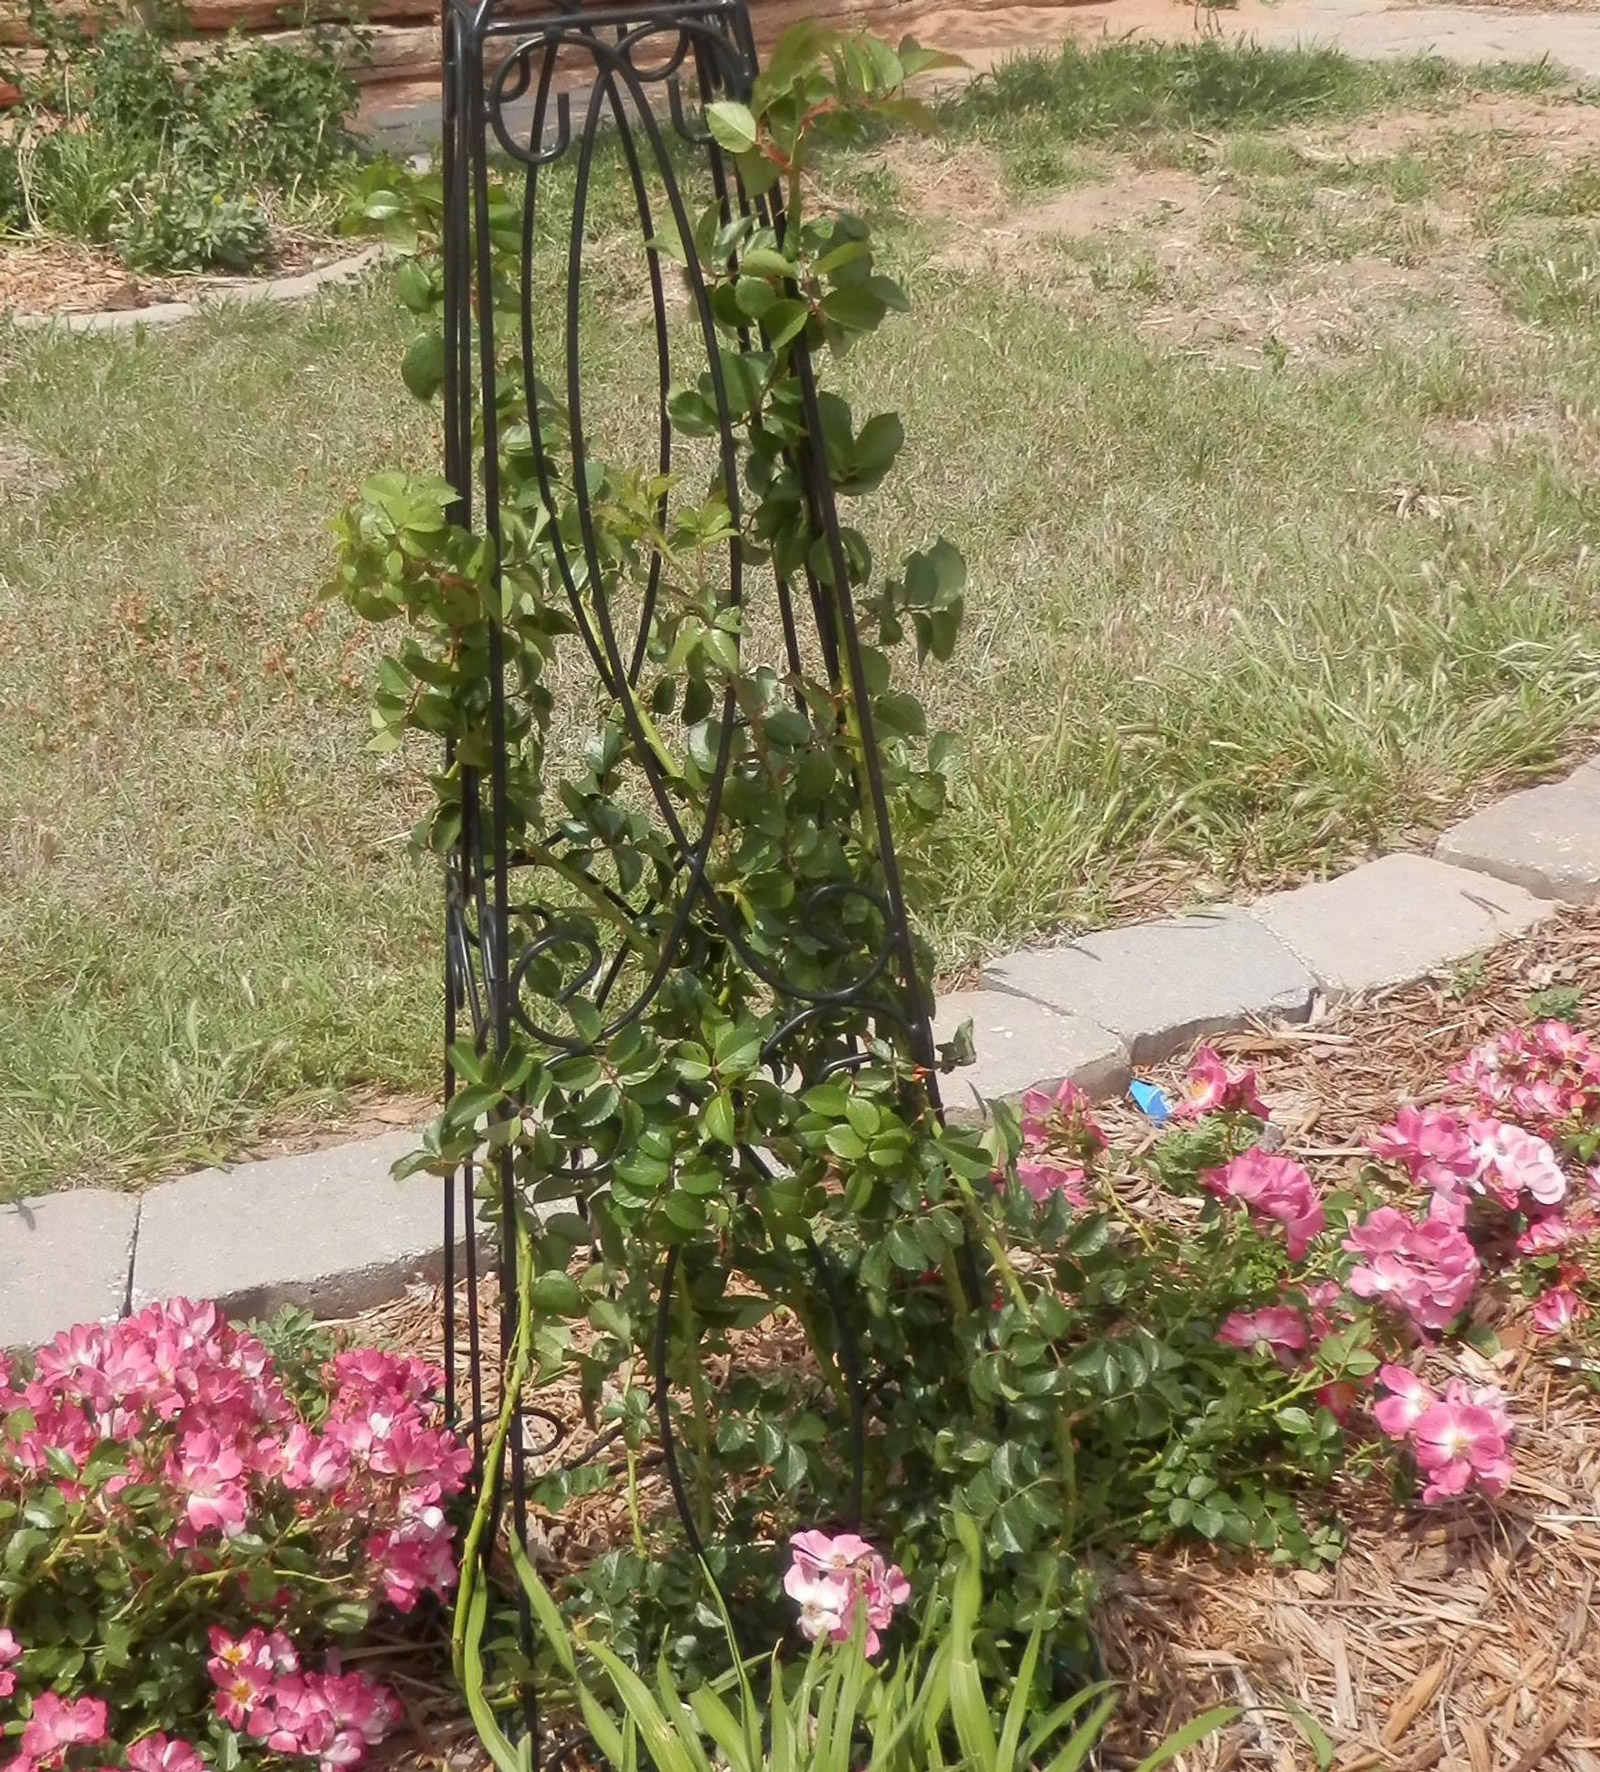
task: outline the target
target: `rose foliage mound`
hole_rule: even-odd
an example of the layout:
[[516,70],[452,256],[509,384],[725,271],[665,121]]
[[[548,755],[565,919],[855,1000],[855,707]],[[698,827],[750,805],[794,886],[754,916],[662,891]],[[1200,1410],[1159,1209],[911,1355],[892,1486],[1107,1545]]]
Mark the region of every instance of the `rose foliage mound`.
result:
[[[1431,1384],[1422,1372],[1450,1367],[1450,1338],[1483,1330],[1524,1304],[1539,1335],[1563,1335],[1590,1314],[1590,1278],[1575,1252],[1600,1229],[1593,1207],[1600,1173],[1590,1167],[1600,1135],[1600,1058],[1587,1037],[1559,1022],[1549,1022],[1487,1042],[1448,1076],[1434,1105],[1406,1108],[1368,1139],[1373,1159],[1338,1190],[1324,1190],[1298,1161],[1274,1147],[1253,1073],[1232,1074],[1213,1051],[1197,1054],[1171,1130],[1140,1159],[1110,1151],[1083,1098],[1071,1088],[1026,1098],[1014,1179],[999,1190],[1008,1236],[993,1246],[1008,1283],[999,1303],[997,1341],[1026,1347],[1027,1367],[1005,1373],[1011,1422],[1035,1413],[1028,1392],[1065,1386],[1072,1400],[1077,1518],[1102,1545],[1125,1532],[1153,1541],[1174,1527],[1280,1555],[1330,1557],[1340,1541],[1316,1486],[1389,1463],[1400,1490],[1415,1487],[1425,1505],[1503,1494],[1513,1477],[1513,1424],[1504,1395],[1457,1374]],[[1043,1420],[1037,1449],[1004,1449],[1044,1473]]]
[[[879,836],[862,818],[863,782],[880,782],[913,901],[936,890],[955,740],[929,730],[921,678],[958,655],[966,576],[947,538],[886,562],[847,520],[837,558],[812,483],[825,478],[845,519],[887,484],[907,436],[897,413],[853,413],[853,365],[877,328],[908,305],[864,219],[833,206],[818,156],[918,110],[905,86],[937,63],[917,47],[842,38],[809,21],[776,47],[748,100],[708,105],[704,124],[757,207],[731,215],[714,191],[647,241],[700,291],[698,340],[667,364],[668,473],[659,428],[576,424],[551,384],[610,395],[581,345],[564,378],[529,360],[522,326],[491,328],[493,415],[451,409],[459,443],[492,456],[499,542],[466,527],[467,504],[445,480],[375,474],[342,517],[333,596],[386,633],[374,694],[374,750],[410,748],[432,788],[418,839],[441,862],[478,842],[485,775],[538,915],[517,911],[519,1012],[500,1041],[459,1040],[449,1055],[459,1088],[404,1170],[478,1174],[479,1209],[513,1254],[517,1315],[494,1445],[509,1445],[516,1399],[548,1391],[607,1455],[533,1470],[528,1503],[551,1517],[604,1488],[627,1532],[536,1571],[575,1628],[637,1666],[719,1674],[726,1646],[707,1597],[707,1571],[751,1644],[793,1627],[835,1643],[860,1631],[889,1656],[948,1568],[960,1521],[976,1529],[987,1579],[973,1639],[989,1673],[1013,1667],[1041,1615],[1055,1656],[1086,1631],[1093,1568],[1121,1547],[1187,1534],[1300,1562],[1338,1555],[1340,1490],[1379,1472],[1431,1503],[1482,1505],[1511,1481],[1515,1423],[1449,1343],[1529,1290],[1538,1327],[1569,1333],[1589,1301],[1573,1257],[1600,1119],[1600,1064],[1582,1036],[1556,1023],[1506,1037],[1373,1137],[1372,1163],[1313,1175],[1282,1146],[1250,1079],[1202,1053],[1175,1126],[1114,1147],[1072,1091],[962,1125],[942,1116],[889,976]],[[479,251],[501,313],[532,313],[586,231],[586,184],[552,164],[531,216],[518,181],[491,178]],[[437,400],[447,364],[440,177],[385,168],[364,209],[400,254],[399,295],[418,323],[402,372],[419,399]],[[457,1668],[481,1662],[513,1703],[519,1618],[479,1593],[469,1571],[456,1628]],[[807,591],[822,646],[788,646],[732,592],[738,561]],[[660,1496],[660,1415],[669,1426],[705,1567]],[[592,671],[595,629],[640,623],[631,667]],[[686,897],[683,831],[703,832],[704,889]],[[971,1053],[960,1035],[937,1053],[945,1072]],[[480,1544],[493,1527],[492,1491],[472,1527]]]
[[[899,1608],[932,1592],[963,1516],[983,1525],[986,1552],[1043,1600],[1064,1563],[1187,1534],[1307,1564],[1335,1559],[1344,1543],[1337,1498],[1374,1474],[1426,1507],[1493,1502],[1514,1480],[1515,1424],[1506,1395],[1463,1372],[1462,1340],[1490,1348],[1495,1325],[1523,1313],[1541,1338],[1580,1333],[1595,1292],[1581,1247],[1599,1234],[1600,1052],[1567,1025],[1549,1022],[1487,1042],[1441,1082],[1437,1103],[1405,1108],[1367,1140],[1372,1160],[1320,1182],[1280,1146],[1254,1077],[1201,1050],[1164,1134],[1118,1149],[1074,1087],[1028,1095],[1018,1121],[996,1104],[990,1136],[1013,1153],[971,1197],[971,1222],[988,1255],[992,1300],[966,1320],[965,1386],[909,1383],[900,1460],[919,1480],[878,1493],[873,1540],[810,1528],[771,1548],[768,1581],[781,1584],[800,1634],[813,1641],[863,1636],[869,1656],[889,1642]],[[916,1244],[894,1240],[861,1256],[859,1269],[910,1317],[944,1287],[939,1271],[914,1272]],[[1015,1635],[1016,1609],[990,1600],[985,1607],[996,1640]],[[1093,1589],[1083,1581],[1059,1624],[1087,1616]]]
[[14,1754],[6,1771],[123,1765],[135,1772],[198,1772],[270,1756],[331,1769],[358,1765],[400,1715],[394,1695],[364,1674],[342,1671],[334,1642],[356,1636],[382,1606],[405,1612],[456,1584],[455,1539],[442,1507],[466,1482],[471,1455],[442,1424],[437,1373],[419,1361],[369,1349],[324,1357],[298,1325],[285,1326],[276,1358],[261,1339],[228,1323],[213,1305],[177,1300],[151,1306],[114,1326],[84,1325],[64,1333],[16,1371],[0,1366],[0,1717]]

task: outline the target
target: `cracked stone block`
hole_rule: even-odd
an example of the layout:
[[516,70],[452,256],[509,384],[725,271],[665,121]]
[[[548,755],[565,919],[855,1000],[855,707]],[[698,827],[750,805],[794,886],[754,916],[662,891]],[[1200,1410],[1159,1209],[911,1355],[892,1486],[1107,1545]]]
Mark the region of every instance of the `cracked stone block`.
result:
[[1524,888],[1539,897],[1587,905],[1600,897],[1600,763],[1586,763],[1564,779],[1518,792],[1485,807],[1444,833],[1436,845],[1435,856],[1447,864],[1484,873]]
[[1128,1048],[1135,1067],[1156,1063],[1206,1036],[1247,1026],[1253,1020],[1302,1020],[1308,1015],[1315,982],[1307,968],[1261,924],[1231,908],[1100,931],[1060,948],[1018,951],[993,962],[982,973],[988,985],[1036,1001],[1060,1013],[1082,1016],[1116,1034]]
[[125,1311],[141,1201],[136,1195],[84,1188],[31,1198],[0,1208],[0,1346],[10,1349],[34,1348],[75,1323],[115,1321]]
[[214,1300],[236,1314],[257,1315],[290,1303],[326,1316],[350,1313],[395,1296],[412,1276],[436,1276],[442,1268],[444,1181],[424,1174],[397,1183],[390,1174],[392,1163],[418,1146],[418,1134],[408,1130],[308,1153],[196,1173],[159,1185],[144,1196],[132,1288],[133,1308],[173,1294]]
[[1264,898],[1251,907],[1251,913],[1307,965],[1330,995],[1341,995],[1409,980],[1461,961],[1553,915],[1554,907],[1515,885],[1415,854],[1393,853],[1342,876]]
[[1068,1077],[1092,1096],[1118,1095],[1126,1089],[1131,1074],[1129,1053],[1117,1035],[1079,1015],[1057,1013],[1039,1004],[999,991],[952,992],[939,1000],[934,1026],[936,1040],[949,1041],[962,1021],[972,1021],[976,1058],[975,1064],[939,1078],[941,1091],[953,1119],[978,1112],[974,1097],[1016,1099],[1032,1087],[1055,1087]]

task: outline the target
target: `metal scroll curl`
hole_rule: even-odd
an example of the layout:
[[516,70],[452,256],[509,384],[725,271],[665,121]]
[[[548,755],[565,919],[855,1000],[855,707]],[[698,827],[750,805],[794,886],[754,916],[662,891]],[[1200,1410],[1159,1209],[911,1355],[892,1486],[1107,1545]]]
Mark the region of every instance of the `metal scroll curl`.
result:
[[[693,249],[680,269],[663,256],[662,238],[692,242],[700,209],[782,229],[777,197],[751,198],[705,125],[708,103],[749,97],[757,66],[745,0],[531,7],[523,0],[444,0],[445,473],[457,491],[456,517],[491,541],[500,573],[530,513],[509,506],[502,462],[516,450],[537,503],[549,581],[565,604],[590,681],[566,692],[614,733],[639,789],[630,815],[649,822],[651,867],[627,874],[602,846],[520,847],[511,806],[514,734],[527,725],[498,628],[491,631],[492,759],[461,774],[462,839],[447,874],[445,1037],[497,1055],[531,1043],[557,1057],[589,1053],[641,1018],[673,977],[733,958],[770,1004],[773,1031],[760,1057],[774,1076],[816,1083],[864,1063],[872,1040],[889,1042],[931,1072],[935,1052],[895,855],[864,669],[815,382],[803,339],[790,346],[805,440],[791,461],[820,548],[794,582],[746,558],[740,497],[740,429],[709,287]],[[615,399],[590,372],[585,304],[617,265],[597,265],[590,224],[601,151],[620,161],[623,198],[642,258],[633,295],[654,409],[627,423],[655,474],[655,535],[667,533],[683,465],[667,402],[688,356],[715,419],[701,445],[729,509],[714,593],[724,610],[769,609],[776,679],[823,678],[856,736],[855,829],[842,849],[859,873],[810,885],[764,923],[719,886],[715,863],[744,716],[728,686],[695,819],[641,717],[661,599],[671,590],[662,548],[644,543],[623,584],[597,514],[593,438],[618,428]],[[486,1175],[466,1168],[447,1191],[446,1325],[452,1405],[482,1459],[492,1372],[480,1281],[498,1280],[501,1347],[507,1344],[515,1282],[516,1179],[510,1150],[498,1150]],[[833,1382],[850,1444],[852,1524],[862,1511],[870,1390],[840,1269],[814,1240],[789,1252],[831,1328]],[[649,1359],[662,1462],[690,1547],[706,1549],[689,1497],[671,1399],[672,1311],[689,1253],[670,1253],[656,1281],[657,1318]],[[503,1469],[489,1475],[511,1531],[527,1540],[532,1480],[563,1441],[560,1422],[526,1402]],[[491,1263],[457,1227],[474,1226],[486,1198],[500,1238]],[[514,229],[520,284],[497,275],[491,243]],[[735,1187],[766,1174],[763,1153],[742,1147],[732,1155]],[[573,1159],[574,1193],[607,1170],[602,1151]],[[520,214],[508,219],[491,194],[506,173],[520,185]],[[562,226],[551,226],[551,182],[560,176]],[[506,427],[507,378],[519,411]]]

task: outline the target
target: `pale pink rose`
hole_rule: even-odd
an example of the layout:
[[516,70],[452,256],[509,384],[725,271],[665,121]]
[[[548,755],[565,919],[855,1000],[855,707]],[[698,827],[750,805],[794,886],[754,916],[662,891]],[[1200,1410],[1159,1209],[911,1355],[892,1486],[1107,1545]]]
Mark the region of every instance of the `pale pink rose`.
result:
[[1530,1314],[1535,1329],[1542,1335],[1553,1336],[1563,1333],[1575,1322],[1589,1314],[1588,1306],[1576,1291],[1566,1285],[1558,1285],[1547,1290],[1536,1299]]
[[1217,1332],[1216,1339],[1246,1352],[1264,1347],[1283,1363],[1290,1363],[1293,1357],[1304,1352],[1308,1344],[1307,1326],[1300,1313],[1289,1307],[1269,1306],[1250,1313],[1235,1311],[1225,1319]]

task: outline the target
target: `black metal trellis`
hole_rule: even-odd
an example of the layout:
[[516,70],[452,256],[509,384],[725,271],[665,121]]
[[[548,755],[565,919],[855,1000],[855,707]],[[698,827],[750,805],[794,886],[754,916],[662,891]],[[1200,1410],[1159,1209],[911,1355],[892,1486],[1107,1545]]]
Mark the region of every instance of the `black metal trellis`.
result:
[[[501,335],[520,353],[519,423],[525,425],[550,523],[553,569],[600,691],[614,706],[651,815],[679,861],[669,892],[643,900],[606,888],[617,910],[660,932],[655,964],[630,968],[624,941],[609,955],[544,892],[540,866],[508,837],[508,731],[517,711],[500,631],[490,636],[494,750],[489,768],[463,772],[463,840],[447,881],[445,1034],[498,1054],[529,1040],[556,1054],[582,1052],[639,1019],[678,969],[695,968],[713,943],[731,949],[782,1010],[762,1058],[781,1074],[796,1032],[826,1033],[810,1082],[859,1064],[863,1029],[891,1039],[931,1076],[935,1050],[895,853],[841,526],[828,473],[819,392],[803,339],[791,347],[804,435],[791,456],[825,568],[788,578],[763,567],[786,670],[798,679],[809,663],[845,701],[861,738],[859,878],[817,886],[795,913],[798,925],[837,950],[841,926],[864,931],[839,983],[792,978],[757,949],[708,876],[740,713],[728,689],[701,829],[691,830],[641,726],[635,700],[661,582],[662,555],[651,555],[634,614],[610,605],[587,476],[591,415],[585,369],[586,216],[602,140],[619,152],[643,255],[657,387],[648,426],[665,520],[678,441],[667,414],[667,391],[687,353],[711,381],[717,424],[706,448],[719,467],[734,527],[720,593],[727,605],[749,607],[756,582],[740,540],[740,466],[735,422],[707,284],[692,250],[681,278],[688,311],[675,310],[660,234],[692,238],[691,180],[725,220],[753,214],[782,234],[784,214],[776,194],[752,199],[703,122],[706,103],[748,99],[757,65],[745,0],[677,0],[539,8],[522,0],[444,0],[445,466],[460,522],[503,546]],[[472,1225],[479,1180],[469,1166],[446,1191],[446,1337],[450,1383],[464,1347],[469,1394],[449,1400],[483,1454],[485,1344]],[[679,1251],[668,1253],[660,1275],[651,1367],[663,1466],[690,1546],[704,1550],[673,1436],[668,1364]],[[839,1365],[849,1398],[853,1512],[861,1514],[868,1391],[828,1254],[813,1242],[808,1257],[839,1333]],[[510,1530],[526,1538],[529,1460],[560,1442],[561,1423],[529,1406],[498,1479]],[[493,268],[493,162],[521,183],[520,300],[511,314]],[[572,221],[550,298],[541,293],[540,184],[559,164],[572,173]],[[566,968],[556,1004],[588,1003],[602,1030],[593,1041],[548,1026],[529,981],[555,962]],[[502,1347],[507,1343],[515,1286],[513,1155],[496,1157],[503,1230],[498,1256]],[[564,417],[558,421],[541,382],[548,358],[564,365]],[[604,1183],[604,1162],[573,1166],[573,1192]],[[746,1174],[764,1173],[763,1153],[741,1149]],[[465,1322],[455,1306],[457,1279],[465,1279]],[[529,1445],[534,1422],[548,1445]]]

